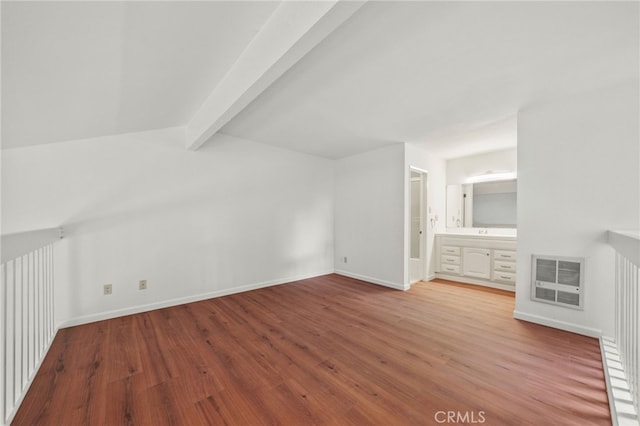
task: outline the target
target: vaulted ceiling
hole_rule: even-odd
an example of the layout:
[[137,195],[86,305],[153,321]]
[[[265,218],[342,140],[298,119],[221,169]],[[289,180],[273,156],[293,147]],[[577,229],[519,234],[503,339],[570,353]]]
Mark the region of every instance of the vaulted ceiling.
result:
[[219,2],[2,2],[2,149],[185,125],[185,148],[196,149],[218,132],[329,158],[338,158],[392,143],[416,142],[446,158],[515,146],[517,111],[527,105],[638,77],[640,32],[638,2],[365,2]]

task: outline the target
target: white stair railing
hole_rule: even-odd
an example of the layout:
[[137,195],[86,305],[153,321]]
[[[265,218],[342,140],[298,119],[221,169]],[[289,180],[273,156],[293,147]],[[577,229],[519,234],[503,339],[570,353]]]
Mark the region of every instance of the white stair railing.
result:
[[[54,319],[54,242],[50,242],[8,260],[3,259],[0,268],[0,331],[2,335],[0,342],[0,425],[9,424],[13,418],[53,340],[56,330]],[[51,235],[51,231],[60,232],[56,230],[47,230],[43,233]],[[41,233],[38,244],[43,244]],[[5,245],[5,237],[3,237],[3,256]],[[16,253],[12,250],[8,249],[12,256]]]
[[616,317],[615,338],[602,338],[603,353],[612,414],[614,424],[625,425],[638,425],[638,415],[640,411],[640,352],[638,346],[640,342],[640,317],[639,313],[640,301],[640,231],[609,231],[609,243],[615,248],[615,301]]

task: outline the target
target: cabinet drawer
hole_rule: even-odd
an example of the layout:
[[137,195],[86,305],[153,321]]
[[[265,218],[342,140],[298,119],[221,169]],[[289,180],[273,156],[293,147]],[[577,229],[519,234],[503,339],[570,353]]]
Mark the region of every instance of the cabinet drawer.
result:
[[442,246],[441,249],[441,254],[444,255],[446,254],[451,255],[459,256],[460,254],[460,247],[448,246]]
[[506,260],[515,261],[516,259],[516,252],[514,251],[498,250],[494,250],[494,260]]
[[516,270],[516,266],[515,262],[509,262],[497,260],[494,260],[494,270],[499,271],[511,272],[515,272]]
[[493,273],[493,280],[496,281],[511,284],[515,284],[516,273],[513,273],[494,270]]
[[441,266],[441,272],[446,273],[450,273],[459,274],[460,272],[460,265],[442,264]]
[[459,265],[460,263],[460,257],[458,256],[448,255],[445,254],[441,255],[441,263],[446,264],[450,264]]

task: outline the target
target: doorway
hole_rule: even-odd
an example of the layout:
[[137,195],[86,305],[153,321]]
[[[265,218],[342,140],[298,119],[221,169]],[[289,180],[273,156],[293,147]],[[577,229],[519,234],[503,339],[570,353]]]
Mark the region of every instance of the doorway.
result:
[[427,257],[427,236],[426,217],[427,209],[426,205],[427,197],[427,173],[411,167],[410,172],[410,235],[409,258],[409,276],[411,284],[426,279]]

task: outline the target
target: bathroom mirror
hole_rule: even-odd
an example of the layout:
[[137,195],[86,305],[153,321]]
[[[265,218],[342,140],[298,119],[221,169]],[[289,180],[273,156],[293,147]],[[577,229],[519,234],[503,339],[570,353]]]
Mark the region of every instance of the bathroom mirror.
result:
[[447,228],[471,227],[488,228],[516,228],[517,216],[517,179],[484,182],[469,184],[447,186]]

